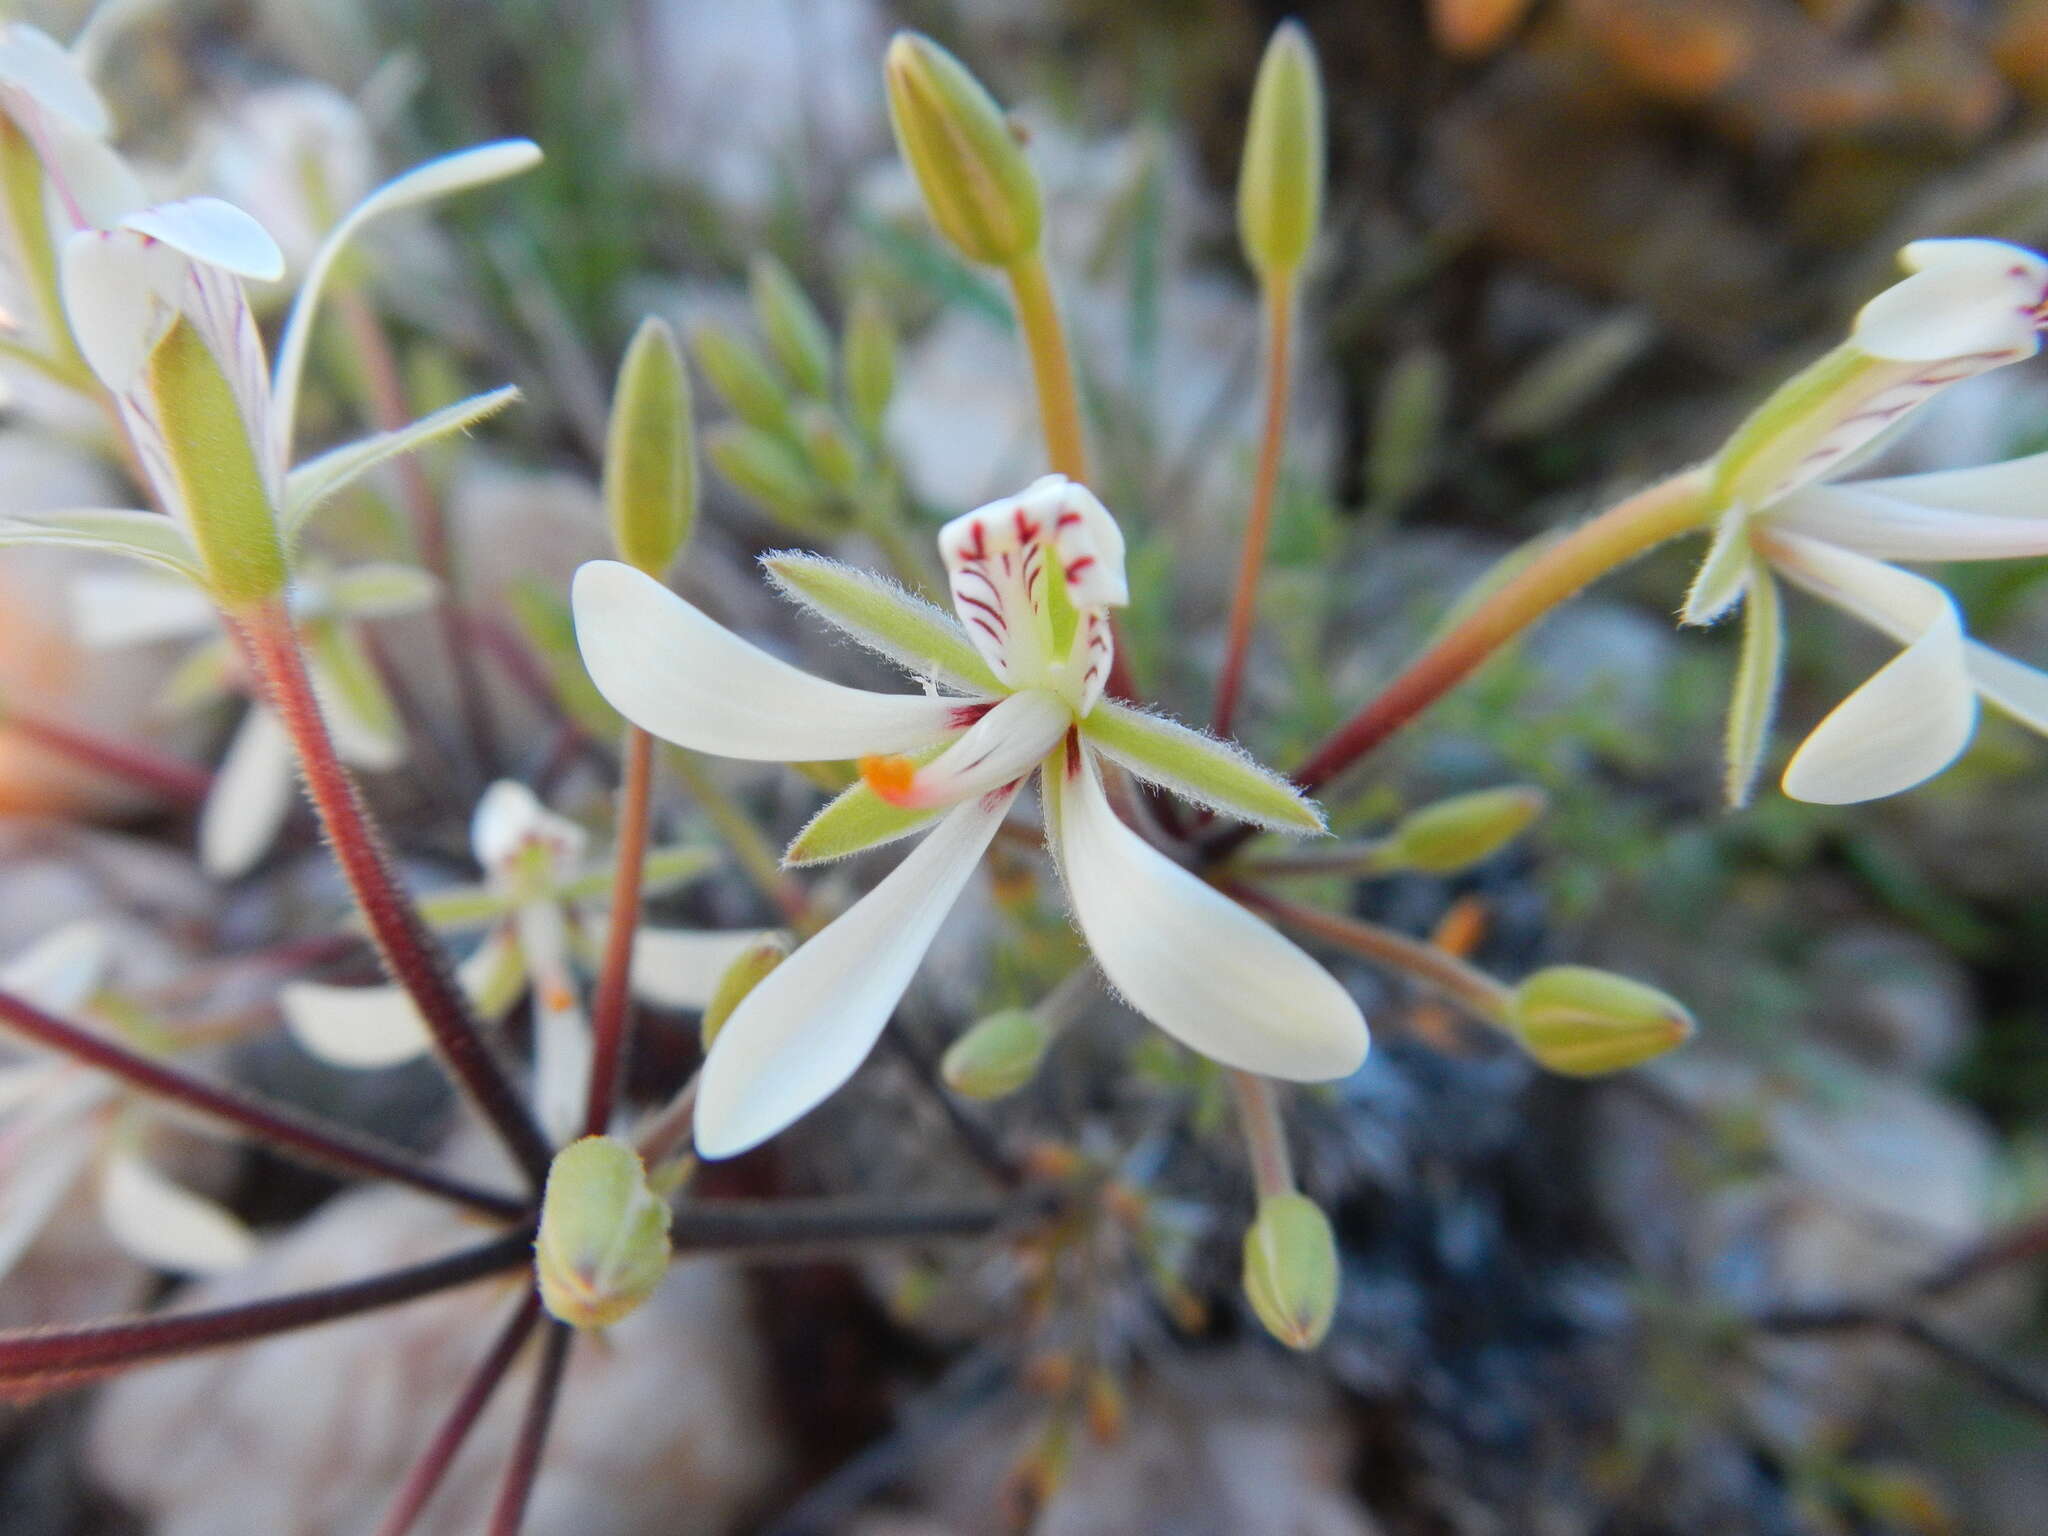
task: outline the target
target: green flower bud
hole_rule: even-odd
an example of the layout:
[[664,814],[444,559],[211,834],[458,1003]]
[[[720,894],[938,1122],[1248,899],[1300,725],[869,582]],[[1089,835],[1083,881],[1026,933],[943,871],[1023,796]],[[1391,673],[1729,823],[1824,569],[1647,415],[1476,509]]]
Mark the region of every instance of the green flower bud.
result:
[[708,1051],[720,1030],[746,996],[778,966],[791,950],[788,941],[777,935],[765,937],[750,946],[731,962],[717,983],[703,1013],[700,1028],[701,1047]]
[[1028,1009],[1011,1009],[985,1017],[955,1039],[942,1058],[940,1072],[947,1086],[965,1097],[984,1100],[1004,1097],[1021,1089],[1035,1077],[1051,1039],[1042,1021]]
[[831,337],[819,312],[780,261],[762,252],[750,264],[749,285],[757,320],[774,354],[800,391],[816,397],[825,397],[831,389],[833,362]]
[[230,383],[219,361],[191,322],[181,317],[171,325],[151,354],[143,377],[154,403],[172,473],[211,590],[223,607],[236,610],[282,594],[289,580],[285,552],[257,452]]
[[833,490],[845,493],[857,486],[863,476],[863,460],[860,447],[843,421],[831,408],[815,402],[808,402],[799,410],[798,431],[812,470]]
[[1388,839],[1378,863],[1380,867],[1447,875],[1487,859],[1520,835],[1548,805],[1544,791],[1530,786],[1507,786],[1455,796],[1428,805],[1401,820]]
[[553,1316],[580,1329],[602,1329],[616,1324],[642,1305],[665,1273],[671,1252],[668,1207],[650,1192],[640,1155],[610,1136],[588,1136],[562,1149],[555,1157],[547,1181],[534,1251],[541,1300]]
[[884,62],[888,107],[898,147],[914,175],[931,218],[943,236],[970,260],[1007,268],[1038,249],[1044,214],[1037,178],[1000,107],[974,77],[952,54],[919,33],[901,32],[892,40]]
[[1276,29],[1261,62],[1253,93],[1238,186],[1238,219],[1241,242],[1249,265],[1267,282],[1290,278],[1305,261],[1318,230],[1325,172],[1323,98],[1315,54],[1305,29],[1291,19]]
[[768,516],[806,534],[827,531],[825,524],[826,500],[824,489],[797,454],[784,440],[752,427],[729,423],[707,434],[706,451],[714,466],[728,482],[760,507]]
[[606,447],[602,486],[615,546],[622,559],[658,579],[670,568],[694,527],[699,499],[691,392],[674,332],[666,323],[652,316],[643,322],[628,348],[616,383]]
[[1640,982],[1595,968],[1568,965],[1547,968],[1532,975],[1515,988],[1509,1004],[1507,1028],[1530,1055],[1551,1072],[1588,1078],[1623,1070],[1655,1058],[1684,1043],[1696,1028],[1690,1012],[1672,997]]
[[1326,1216],[1311,1200],[1295,1192],[1261,1199],[1256,1218],[1244,1236],[1243,1289],[1257,1317],[1272,1336],[1293,1350],[1311,1350],[1323,1340],[1332,1322],[1339,1291],[1339,1264],[1334,1235]]
[[1397,358],[1385,376],[1375,408],[1365,468],[1368,493],[1376,509],[1396,510],[1425,486],[1438,466],[1451,374],[1443,353],[1427,345],[1410,349]]
[[693,334],[691,342],[694,358],[719,397],[740,420],[759,430],[780,435],[789,429],[790,409],[786,391],[765,359],[748,343],[719,326],[702,325]]
[[848,318],[844,342],[844,378],[847,401],[857,429],[869,440],[877,439],[894,390],[897,341],[896,331],[885,307],[874,293],[865,291],[855,297]]

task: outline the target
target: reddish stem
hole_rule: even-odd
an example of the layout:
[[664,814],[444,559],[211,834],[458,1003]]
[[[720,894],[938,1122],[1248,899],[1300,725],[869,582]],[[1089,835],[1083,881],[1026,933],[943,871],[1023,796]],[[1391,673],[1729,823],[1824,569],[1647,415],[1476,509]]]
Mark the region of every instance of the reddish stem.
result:
[[491,1519],[489,1536],[516,1536],[522,1526],[531,1492],[542,1460],[573,1333],[567,1325],[557,1322],[548,1328],[539,1371]]
[[0,1387],[20,1395],[79,1383],[151,1362],[260,1339],[408,1302],[531,1264],[531,1230],[522,1230],[447,1256],[369,1278],[228,1307],[91,1324],[69,1329],[35,1329],[0,1332]]
[[1264,291],[1266,405],[1251,504],[1244,535],[1228,627],[1225,657],[1219,677],[1212,724],[1215,735],[1231,736],[1256,613],[1258,586],[1265,559],[1284,440],[1290,393],[1290,351],[1294,314],[1292,278],[1283,277],[1269,283]]
[[528,1291],[494,1340],[489,1351],[478,1364],[425,1451],[407,1475],[376,1536],[406,1536],[438,1488],[539,1319],[541,1306],[537,1292]]
[[629,1004],[632,957],[639,922],[653,776],[653,737],[637,727],[627,726],[622,752],[624,767],[617,822],[614,877],[608,921],[609,927],[592,1011],[593,1053],[584,1130],[586,1135],[602,1135],[608,1127],[616,1097],[631,1011]]
[[0,728],[95,771],[132,784],[176,804],[196,806],[204,802],[212,786],[212,775],[202,768],[162,754],[10,707],[0,719]]
[[445,955],[394,876],[381,839],[351,775],[340,762],[314,696],[290,619],[281,603],[272,601],[235,617],[269,697],[293,743],[307,789],[388,973],[411,996],[447,1068],[522,1166],[536,1191],[544,1185],[552,1151],[527,1105],[517,1095],[508,1076],[486,1046],[474,1011],[454,980]]
[[530,1205],[519,1199],[485,1190],[416,1163],[402,1151],[344,1127],[311,1118],[298,1111],[204,1082],[165,1062],[140,1053],[108,1037],[47,1013],[21,997],[0,991],[0,1027],[115,1077],[132,1087],[205,1116],[319,1166],[362,1177],[388,1179],[455,1202],[497,1219],[516,1220],[529,1215]]

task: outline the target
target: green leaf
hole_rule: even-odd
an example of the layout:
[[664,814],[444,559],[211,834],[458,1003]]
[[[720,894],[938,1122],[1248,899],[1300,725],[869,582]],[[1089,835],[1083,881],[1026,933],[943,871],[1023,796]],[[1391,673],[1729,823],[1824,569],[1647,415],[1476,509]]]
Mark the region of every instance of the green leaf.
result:
[[203,585],[199,554],[180,523],[162,514],[137,510],[78,509],[15,514],[0,519],[0,545],[75,547],[137,559],[169,570]]
[[520,398],[516,387],[508,386],[457,402],[406,426],[339,447],[299,465],[287,475],[281,524],[288,541],[299,537],[313,511],[371,470],[395,458],[472,427]]
[[1260,765],[1234,743],[1223,741],[1157,715],[1104,699],[1079,724],[1088,743],[1132,773],[1195,802],[1258,825],[1289,831],[1320,833],[1327,829],[1320,809],[1283,778]]
[[470,931],[488,926],[508,914],[512,906],[511,899],[486,886],[469,885],[448,888],[416,898],[417,907],[428,926],[441,933]]
[[370,619],[405,615],[431,608],[440,598],[440,584],[431,574],[412,566],[382,562],[370,562],[337,571],[323,583],[333,613],[355,619]]
[[[698,846],[679,845],[649,851],[644,861],[641,889],[644,894],[656,894],[680,886],[710,868],[717,856],[714,850]],[[559,898],[572,903],[608,899],[612,887],[614,865],[607,863],[581,875],[559,887],[556,893]]]
[[981,694],[1001,693],[1001,686],[958,622],[939,608],[886,579],[824,557],[788,551],[764,555],[762,564],[779,590],[864,645],[916,674],[931,676],[954,687]]
[[832,861],[906,837],[922,829],[943,814],[943,809],[910,809],[896,806],[880,798],[865,782],[858,782],[825,805],[799,832],[783,854],[784,866],[795,867]]
[[1729,808],[1740,808],[1748,803],[1769,736],[1781,676],[1784,636],[1778,587],[1768,568],[1759,561],[1753,573],[1746,604],[1740,657],[1725,733],[1726,767],[1725,792]]

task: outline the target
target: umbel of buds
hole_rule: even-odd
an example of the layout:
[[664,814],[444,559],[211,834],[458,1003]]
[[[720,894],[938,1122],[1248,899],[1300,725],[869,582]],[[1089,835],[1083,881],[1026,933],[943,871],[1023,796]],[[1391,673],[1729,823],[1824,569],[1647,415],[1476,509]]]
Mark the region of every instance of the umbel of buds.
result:
[[1326,1216],[1314,1202],[1299,1193],[1290,1192],[1263,1197],[1244,1239],[1242,1284],[1249,1303],[1269,1334],[1292,1349],[1307,1351],[1319,1345],[1331,1326],[1339,1290],[1339,1263],[1334,1235]]
[[885,73],[889,114],[900,152],[915,176],[931,218],[945,238],[971,260],[1007,269],[1032,255],[1038,248],[1044,220],[1038,181],[1000,106],[954,55],[919,33],[905,32],[895,36],[886,54]]
[[1635,980],[1590,967],[1565,965],[1548,968],[1531,975],[1515,989],[1509,1004],[1507,1028],[1529,1054],[1550,1071],[1589,1078],[1638,1066],[1683,1044],[1696,1028],[1689,1010],[1668,994]]
[[648,1189],[643,1162],[632,1148],[609,1136],[588,1136],[558,1152],[548,1175],[535,1248],[536,1273],[543,1304],[554,1317],[579,1329],[603,1329],[622,1321],[647,1300],[666,1271],[670,1255],[669,1208]]

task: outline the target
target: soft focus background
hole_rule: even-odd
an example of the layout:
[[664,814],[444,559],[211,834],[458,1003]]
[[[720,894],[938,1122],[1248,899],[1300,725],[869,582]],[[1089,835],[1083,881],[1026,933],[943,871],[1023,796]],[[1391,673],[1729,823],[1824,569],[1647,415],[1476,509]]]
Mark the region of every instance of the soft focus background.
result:
[[[1563,613],[1385,752],[1331,807],[1353,825],[1464,787],[1540,783],[1553,810],[1524,846],[1466,877],[1362,887],[1359,911],[1425,935],[1463,900],[1483,963],[1511,977],[1552,958],[1614,965],[1685,998],[1702,1023],[1691,1048],[1621,1082],[1566,1085],[1354,964],[1379,1048],[1352,1082],[1294,1100],[1303,1183],[1337,1217],[1346,1249],[1344,1310],[1320,1354],[1286,1357],[1231,1312],[1244,1174],[1174,1061],[1153,1062],[1143,1115],[1066,1068],[1010,1124],[1142,1151],[1163,1196],[1189,1201],[1190,1283],[1209,1313],[1176,1330],[1140,1297],[1112,1295],[1089,1320],[1127,1363],[1128,1429],[1113,1446],[1078,1438],[1044,1533],[2032,1533],[2048,1505],[2048,1422],[1881,1329],[1784,1339],[1740,1321],[1772,1305],[1878,1300],[2047,1198],[2048,752],[1997,717],[1956,770],[1898,800],[1835,812],[1766,794],[1739,816],[1720,809],[1716,747],[1733,637],[1674,630],[1688,552],[1662,554]],[[440,464],[471,592],[509,612],[603,547],[591,486],[611,368],[641,314],[744,325],[747,256],[775,251],[835,320],[858,284],[884,294],[906,337],[890,435],[929,526],[1038,472],[1031,400],[998,292],[932,239],[888,140],[878,61],[894,26],[929,29],[1015,106],[1051,195],[1056,264],[1092,412],[1101,494],[1134,535],[1136,673],[1166,706],[1197,715],[1210,690],[1257,414],[1254,298],[1237,256],[1229,200],[1252,69],[1284,7],[1245,0],[253,0],[189,2],[135,20],[105,74],[139,154],[232,197],[233,143],[283,82],[322,81],[363,106],[385,171],[468,140],[524,133],[548,151],[539,172],[453,209],[370,279],[428,398],[515,378],[530,401]],[[1467,583],[1509,548],[1713,447],[1749,404],[1833,339],[1909,237],[1969,233],[2048,243],[2048,2],[1992,0],[1302,0],[1330,92],[1332,203],[1306,313],[1297,425],[1243,735],[1283,767],[1412,651]],[[1006,1258],[967,1265],[685,1267],[609,1349],[582,1351],[532,1528],[544,1532],[822,1531],[905,1536],[1001,1529],[996,1492],[1039,1422]],[[362,1530],[478,1344],[459,1298],[0,1418],[0,1528],[14,1534]],[[0,734],[0,798],[65,817],[0,824],[0,950],[66,916],[120,911],[158,937],[127,963],[181,976],[193,954],[273,937],[335,894],[309,835],[224,902],[187,869],[167,834]],[[38,562],[0,565],[0,676],[13,696],[138,736],[167,665],[78,654]],[[805,1124],[752,1179],[790,1190],[944,1190],[957,1153],[941,1131],[855,1093]],[[1890,462],[1923,468],[2048,447],[2048,364],[2008,368],[1946,394]],[[433,1248],[437,1229],[408,1200],[370,1191],[324,1206],[259,1259],[249,1291]],[[849,678],[860,663],[792,630],[745,569],[748,555],[788,539],[713,475],[685,586],[738,625],[783,631]],[[275,1041],[235,1053],[248,1078],[423,1137],[439,1121],[429,1075],[336,1084]],[[0,1293],[8,1322],[92,1317],[151,1295],[140,1272],[88,1251],[44,1254]],[[1945,1327],[2048,1384],[2040,1276],[2022,1264],[1931,1312]],[[1801,603],[1783,718],[1802,729],[1871,670],[1880,642]],[[1951,571],[1980,637],[2048,661],[2048,566]],[[983,996],[990,905],[949,928],[910,1034],[940,1045]],[[48,431],[0,420],[0,481],[53,507],[103,494]],[[325,1192],[248,1158],[220,1186],[279,1233]],[[499,699],[505,761],[532,773],[549,745],[522,698]],[[461,784],[398,779],[379,802],[417,827]],[[802,789],[758,774],[736,780],[778,827],[803,815]],[[757,919],[738,883],[695,894],[697,918]],[[65,38],[76,16],[23,6]],[[421,662],[428,713],[447,684]]]

